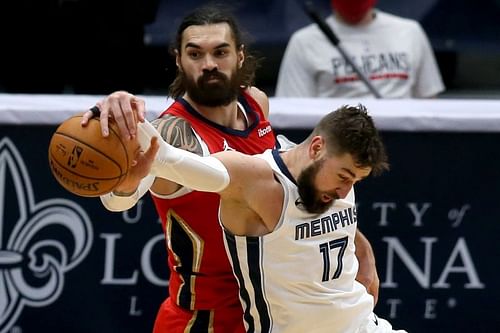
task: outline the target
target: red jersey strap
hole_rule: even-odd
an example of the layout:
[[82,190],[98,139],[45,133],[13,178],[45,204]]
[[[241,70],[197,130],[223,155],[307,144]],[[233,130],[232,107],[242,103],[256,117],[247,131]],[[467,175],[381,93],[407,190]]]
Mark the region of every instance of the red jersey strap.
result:
[[218,124],[206,118],[194,109],[187,101],[182,98],[177,99],[162,115],[168,114],[185,119],[207,145],[210,153],[226,150],[235,150],[249,154],[254,154],[259,153],[268,148],[273,148],[275,143],[274,134],[268,120],[266,119],[261,107],[254,98],[249,95],[246,91],[242,90],[238,100],[243,108],[248,120],[248,127],[243,130],[235,129]]

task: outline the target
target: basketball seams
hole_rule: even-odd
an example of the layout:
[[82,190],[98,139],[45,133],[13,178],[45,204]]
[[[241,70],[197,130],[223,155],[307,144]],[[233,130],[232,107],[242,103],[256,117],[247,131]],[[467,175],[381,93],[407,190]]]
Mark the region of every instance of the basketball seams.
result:
[[[76,174],[67,169],[63,167],[64,169],[70,173],[75,175],[83,179],[85,179],[94,180],[98,182],[101,181],[116,181],[115,184],[111,185],[108,184],[104,190],[97,192],[82,193],[78,193],[71,191],[69,191],[80,196],[87,197],[94,197],[99,196],[105,194],[109,192],[116,186],[121,182],[121,178],[110,178],[98,179],[82,176],[78,174]],[[64,187],[68,189],[65,185],[65,184],[60,181],[59,177],[55,177],[58,182]],[[61,166],[61,163],[54,159],[52,159],[52,163],[59,165],[57,166]],[[51,168],[52,170],[52,165]]]
[[[129,161],[128,151],[126,146],[121,139],[119,141],[122,147],[125,152],[125,154],[127,161],[127,167],[129,167],[128,163]],[[120,134],[111,127],[113,126],[109,126],[109,130],[116,136],[119,138],[120,138]]]

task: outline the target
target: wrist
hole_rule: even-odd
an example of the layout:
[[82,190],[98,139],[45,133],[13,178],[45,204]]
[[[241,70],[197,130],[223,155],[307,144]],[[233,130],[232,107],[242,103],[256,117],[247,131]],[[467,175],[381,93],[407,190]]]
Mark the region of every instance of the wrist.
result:
[[115,188],[112,192],[115,196],[128,197],[133,196],[137,191],[138,187],[136,186],[134,187],[119,187]]

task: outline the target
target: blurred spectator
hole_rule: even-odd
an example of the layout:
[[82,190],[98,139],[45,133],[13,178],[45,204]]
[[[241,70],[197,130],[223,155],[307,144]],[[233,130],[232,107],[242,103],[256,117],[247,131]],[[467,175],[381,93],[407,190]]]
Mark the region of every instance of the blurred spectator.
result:
[[[340,43],[361,71],[384,98],[427,98],[436,96],[445,89],[431,46],[425,33],[418,22],[386,13],[374,8],[376,0],[330,0],[334,13],[327,18],[326,22],[340,39]],[[373,96],[354,71],[315,23],[296,31],[291,37],[281,63],[276,90],[276,97],[338,97],[353,98]]]

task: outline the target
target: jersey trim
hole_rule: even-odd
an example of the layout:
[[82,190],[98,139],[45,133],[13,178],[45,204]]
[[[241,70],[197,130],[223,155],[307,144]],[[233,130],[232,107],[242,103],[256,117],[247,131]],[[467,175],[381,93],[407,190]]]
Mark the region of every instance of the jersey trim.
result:
[[248,137],[249,135],[255,128],[260,122],[260,117],[258,113],[249,105],[247,101],[241,94],[238,98],[238,100],[244,108],[243,112],[247,113],[246,114],[246,118],[252,122],[245,130],[238,130],[223,126],[212,121],[206,118],[195,110],[185,99],[181,97],[176,100],[193,116],[203,122],[208,124],[213,127],[218,129],[223,132],[232,135],[242,137]]
[[195,310],[191,319],[188,324],[186,328],[185,333],[208,332],[213,332],[214,320],[214,310]]
[[[272,320],[269,307],[264,290],[264,280],[262,268],[262,237],[236,237],[230,233],[225,233],[226,242],[231,260],[234,265],[233,267],[234,273],[240,284],[240,297],[243,301],[244,313],[244,319],[247,325],[247,333],[252,333],[257,332],[266,333],[271,332],[272,324]],[[242,271],[242,263],[238,258],[238,247],[244,247],[247,258],[245,270],[248,271],[249,279],[245,281]],[[250,295],[254,295],[256,313],[251,313],[252,306]]]
[[273,149],[272,154],[275,161],[281,172],[292,182],[296,185],[298,185],[297,184],[294,178],[291,174],[289,170],[284,162],[281,157],[278,149]]

